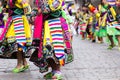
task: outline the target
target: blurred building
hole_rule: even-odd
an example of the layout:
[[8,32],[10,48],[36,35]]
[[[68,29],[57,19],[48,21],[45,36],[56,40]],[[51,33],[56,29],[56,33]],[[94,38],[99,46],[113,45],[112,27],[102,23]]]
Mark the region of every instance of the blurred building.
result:
[[34,0],[28,0],[30,5],[31,5],[32,9],[34,6]]
[[84,2],[89,2],[93,3],[94,6],[97,6],[100,2],[100,0],[73,0],[78,4],[80,5],[78,6],[82,6],[82,5],[86,3]]

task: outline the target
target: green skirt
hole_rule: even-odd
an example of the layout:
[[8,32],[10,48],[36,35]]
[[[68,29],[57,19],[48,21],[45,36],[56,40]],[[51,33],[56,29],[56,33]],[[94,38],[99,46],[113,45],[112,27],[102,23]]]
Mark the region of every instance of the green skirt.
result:
[[107,34],[112,36],[116,35],[120,35],[120,30],[119,30],[114,27],[107,26]]
[[114,36],[112,37],[115,44],[116,45],[118,45],[118,41],[116,36],[119,35],[120,35],[120,30],[115,28],[113,25],[113,27],[111,26],[107,26],[107,34],[110,36]]
[[100,37],[106,37],[107,35],[107,33],[106,28],[100,28],[99,30],[95,30],[95,36]]

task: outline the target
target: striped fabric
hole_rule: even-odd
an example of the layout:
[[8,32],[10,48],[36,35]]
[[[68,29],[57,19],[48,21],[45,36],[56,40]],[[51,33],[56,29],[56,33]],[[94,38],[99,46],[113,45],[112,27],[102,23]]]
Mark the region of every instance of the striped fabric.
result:
[[108,4],[112,6],[115,6],[116,5],[115,1],[117,0],[107,0]]
[[52,42],[54,49],[54,51],[56,56],[59,60],[64,58],[64,53],[65,55],[64,50],[64,45],[63,34],[62,30],[61,23],[60,19],[53,19],[51,20],[50,21],[49,19],[48,24],[50,28],[50,33],[52,37]]
[[13,16],[13,20],[14,26],[15,35],[17,43],[21,44],[22,45],[26,43],[26,38],[24,28],[22,16]]
[[82,32],[85,32],[87,25],[86,23],[82,23],[80,28]]

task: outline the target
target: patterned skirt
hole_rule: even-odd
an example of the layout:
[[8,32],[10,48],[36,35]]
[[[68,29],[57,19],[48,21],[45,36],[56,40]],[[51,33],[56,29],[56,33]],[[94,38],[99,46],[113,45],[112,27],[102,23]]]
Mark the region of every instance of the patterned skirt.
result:
[[[69,27],[65,21],[64,18],[55,18],[57,19],[53,19],[46,21],[45,20],[44,33],[45,31],[44,36],[43,46],[47,45],[51,45],[52,48],[54,52],[55,56],[59,61],[61,65],[65,65],[63,64],[68,63],[72,61],[72,58],[70,61],[70,56],[73,56],[71,55],[72,51],[72,47],[70,34],[69,29]],[[67,58],[69,57],[69,59],[65,59]],[[64,20],[64,24],[63,22]]]
[[106,37],[107,36],[107,32],[105,27],[100,27],[100,29],[98,31],[96,28],[95,32],[95,36],[102,37]]
[[[73,55],[71,38],[69,30],[69,27],[66,22],[64,18],[57,18],[53,19],[47,20],[44,22],[44,26],[42,34],[43,34],[43,38],[42,57],[37,59],[38,61],[32,61],[33,62],[34,62],[35,65],[39,67],[41,73],[48,71],[48,67],[50,59],[52,59],[55,63],[60,65],[62,66],[73,61]],[[33,59],[34,58],[33,60],[35,59],[35,56],[38,56],[38,52],[37,49],[35,53],[34,51]]]
[[3,31],[7,33],[3,33],[5,34],[4,40],[1,45],[2,45],[0,48],[0,52],[1,56],[8,57],[10,57],[13,53],[23,50],[21,51],[25,52],[27,51],[27,47],[26,46],[30,45],[32,41],[31,36],[31,30],[29,26],[28,20],[27,20],[26,16],[22,16],[23,15],[19,16],[13,16],[9,19],[8,20],[7,25],[8,25],[6,30]]
[[86,32],[87,25],[88,24],[85,23],[81,24],[81,28],[80,26],[81,32]]

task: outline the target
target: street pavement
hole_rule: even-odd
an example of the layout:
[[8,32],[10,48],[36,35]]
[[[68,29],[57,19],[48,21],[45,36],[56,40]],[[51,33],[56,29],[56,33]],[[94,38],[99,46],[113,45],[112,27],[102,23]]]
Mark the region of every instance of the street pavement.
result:
[[[74,36],[73,41],[74,59],[75,60],[71,63],[67,64],[63,67],[61,68],[64,78],[63,80],[120,80],[120,52],[116,47],[112,50],[107,50],[107,46],[109,46],[105,43],[101,44],[95,43],[93,43],[87,40],[81,40],[80,36]],[[30,69],[24,72],[16,74],[11,72],[11,70],[15,67],[16,63],[16,60],[12,59],[0,59],[0,80],[45,80],[42,78],[45,73],[43,74],[39,73],[38,68],[35,66],[30,62]]]

